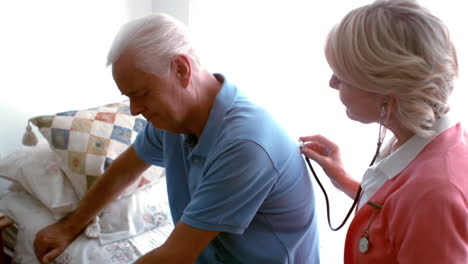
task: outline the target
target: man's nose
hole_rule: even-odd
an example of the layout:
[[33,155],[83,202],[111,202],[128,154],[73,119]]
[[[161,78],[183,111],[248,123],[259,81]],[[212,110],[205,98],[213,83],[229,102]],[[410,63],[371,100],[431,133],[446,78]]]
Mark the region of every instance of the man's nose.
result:
[[134,116],[136,116],[142,113],[142,111],[143,107],[137,102],[133,99],[130,99],[130,113]]

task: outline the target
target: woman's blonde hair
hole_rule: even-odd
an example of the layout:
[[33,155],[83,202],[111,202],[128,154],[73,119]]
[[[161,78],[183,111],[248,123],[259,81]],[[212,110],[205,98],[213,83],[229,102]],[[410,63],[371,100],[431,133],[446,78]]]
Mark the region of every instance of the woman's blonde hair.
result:
[[397,116],[401,123],[410,130],[421,136],[428,136],[432,134],[431,128],[438,117],[449,111],[448,99],[453,89],[454,82],[458,74],[458,66],[455,48],[452,43],[447,29],[443,22],[413,0],[377,0],[371,4],[353,10],[344,17],[330,32],[326,41],[325,50],[326,59],[336,76],[353,86],[382,95],[392,95],[396,96],[398,107]]

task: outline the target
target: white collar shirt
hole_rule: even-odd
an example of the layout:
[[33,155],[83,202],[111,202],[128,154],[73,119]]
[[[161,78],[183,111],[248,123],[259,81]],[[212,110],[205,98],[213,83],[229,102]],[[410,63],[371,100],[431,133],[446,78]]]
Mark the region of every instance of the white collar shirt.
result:
[[396,139],[393,137],[385,146],[375,164],[368,168],[362,180],[361,185],[363,191],[359,203],[358,209],[362,207],[377,191],[386,181],[391,179],[404,170],[417,156],[432,139],[457,123],[447,115],[444,115],[436,121],[433,127],[434,134],[428,138],[424,138],[417,135],[412,136],[411,138],[396,150],[394,152],[390,153],[391,148]]

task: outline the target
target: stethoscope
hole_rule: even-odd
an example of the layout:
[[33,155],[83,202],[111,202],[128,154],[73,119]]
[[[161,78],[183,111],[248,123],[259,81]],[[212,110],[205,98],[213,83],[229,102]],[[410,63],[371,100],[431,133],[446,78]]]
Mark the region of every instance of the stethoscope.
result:
[[[309,158],[304,155],[305,160],[308,166],[314,177],[321,189],[324,195],[326,204],[327,218],[328,224],[331,230],[336,231],[340,230],[344,226],[358,202],[361,195],[362,189],[360,184],[352,205],[344,219],[342,223],[336,228],[332,227],[330,217],[330,208],[328,196],[326,191],[314,170]],[[371,218],[365,231],[363,235],[359,241],[359,248],[361,253],[367,252],[369,248],[369,236],[368,232],[373,219],[374,218],[375,210],[374,210],[371,216]],[[375,153],[370,163],[369,167],[373,166],[380,152],[381,147],[386,133],[386,128],[380,125],[379,130],[379,136]],[[366,203],[371,206],[375,209],[382,209],[383,206],[371,201],[370,201]],[[303,141],[299,141],[299,148],[305,147],[305,143]]]

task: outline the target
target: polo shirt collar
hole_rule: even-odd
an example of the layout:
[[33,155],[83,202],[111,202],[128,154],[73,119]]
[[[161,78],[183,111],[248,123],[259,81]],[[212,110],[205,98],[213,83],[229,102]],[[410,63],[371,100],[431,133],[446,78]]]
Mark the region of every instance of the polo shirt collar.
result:
[[[400,173],[413,161],[429,142],[431,142],[435,137],[443,132],[457,123],[446,114],[437,120],[433,127],[434,135],[426,138],[416,135],[412,137],[395,151],[369,168],[369,170],[378,175],[384,176],[388,179],[391,179]],[[392,138],[386,147],[387,150],[389,148],[395,140]],[[363,183],[363,188],[365,187]]]
[[[237,96],[237,90],[236,86],[229,82],[223,75],[219,74],[214,74],[218,81],[222,82],[222,86],[215,99],[207,121],[200,137],[197,143],[188,157],[195,156],[204,159],[214,143],[217,138],[218,132],[222,126],[223,120],[227,112],[233,104]],[[187,139],[188,135],[184,135],[184,139]]]

